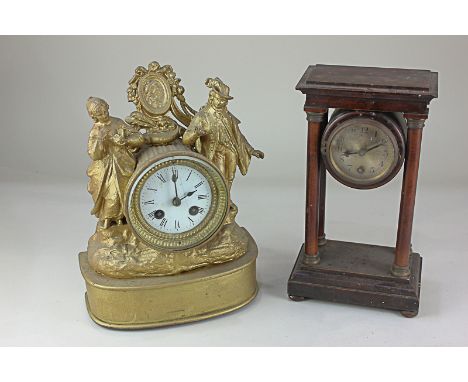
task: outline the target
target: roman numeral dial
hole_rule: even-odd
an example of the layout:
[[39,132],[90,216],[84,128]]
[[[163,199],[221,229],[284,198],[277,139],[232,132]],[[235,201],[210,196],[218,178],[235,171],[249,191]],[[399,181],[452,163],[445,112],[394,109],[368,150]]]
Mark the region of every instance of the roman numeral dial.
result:
[[203,173],[195,168],[185,165],[171,163],[160,168],[147,178],[140,195],[140,206],[143,216],[148,224],[154,229],[163,233],[172,234],[180,234],[191,230],[202,224],[211,208],[212,200],[212,192],[209,181]]
[[224,178],[214,165],[203,156],[191,151],[187,154],[171,153],[171,145],[162,147],[151,147],[141,154],[138,166],[128,185],[126,213],[127,221],[138,238],[150,247],[159,250],[183,250],[195,247],[214,237],[224,224],[229,208],[229,191],[228,186]]

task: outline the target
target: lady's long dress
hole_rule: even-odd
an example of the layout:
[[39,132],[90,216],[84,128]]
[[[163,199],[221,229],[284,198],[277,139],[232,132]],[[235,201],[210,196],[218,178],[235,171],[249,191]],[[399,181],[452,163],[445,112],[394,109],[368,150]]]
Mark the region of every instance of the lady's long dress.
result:
[[91,212],[100,219],[109,219],[114,220],[123,218],[124,214],[123,209],[124,197],[127,184],[136,166],[136,161],[131,149],[123,145],[118,145],[111,140],[111,136],[118,133],[118,129],[124,129],[129,130],[123,121],[117,118],[111,117],[111,124],[107,124],[96,123],[93,127],[90,134],[88,144],[88,153],[93,161],[86,172],[90,178],[88,185],[88,190],[91,194],[95,204]]

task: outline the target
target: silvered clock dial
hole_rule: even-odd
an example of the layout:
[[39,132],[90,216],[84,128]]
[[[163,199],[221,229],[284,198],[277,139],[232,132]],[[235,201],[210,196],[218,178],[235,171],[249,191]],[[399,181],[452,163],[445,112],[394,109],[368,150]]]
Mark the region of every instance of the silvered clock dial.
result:
[[325,164],[330,174],[343,184],[354,188],[365,189],[378,187],[390,181],[396,174],[402,165],[404,157],[404,141],[403,128],[399,120],[392,114],[364,112],[345,112],[341,111],[334,115],[323,133],[321,148]]

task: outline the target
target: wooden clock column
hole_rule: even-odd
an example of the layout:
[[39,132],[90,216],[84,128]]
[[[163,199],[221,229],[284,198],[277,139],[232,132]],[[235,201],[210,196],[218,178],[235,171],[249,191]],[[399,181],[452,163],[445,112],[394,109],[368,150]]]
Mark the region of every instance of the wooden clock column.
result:
[[307,157],[306,207],[305,236],[305,252],[306,256],[304,260],[307,264],[316,264],[320,262],[319,249],[320,239],[324,240],[325,236],[324,229],[325,198],[326,180],[325,168],[321,160],[319,144],[321,136],[321,132],[327,123],[327,109],[312,109],[306,109],[308,124]]
[[[306,95],[305,109],[308,123],[305,228],[305,241],[292,272],[288,284],[288,294],[293,301],[308,298],[328,300],[399,310],[406,316],[411,317],[417,314],[419,307],[419,293],[422,258],[418,253],[412,253],[411,240],[423,126],[428,116],[428,106],[431,100],[437,97],[437,73],[424,70],[394,69],[323,65],[315,65],[308,68],[295,88]],[[325,167],[320,152],[321,135],[328,122],[328,112],[330,108],[363,111],[400,113],[406,121],[406,145],[404,171],[398,223],[396,247],[392,248],[359,243],[350,243],[324,239],[326,176]]]
[[392,273],[396,276],[407,276],[410,274],[409,265],[409,261],[411,250],[411,241],[414,212],[416,193],[422,135],[422,130],[428,113],[424,114],[405,114],[408,129],[407,131],[406,154],[403,181],[400,202],[400,206],[395,255],[395,259],[392,268]]

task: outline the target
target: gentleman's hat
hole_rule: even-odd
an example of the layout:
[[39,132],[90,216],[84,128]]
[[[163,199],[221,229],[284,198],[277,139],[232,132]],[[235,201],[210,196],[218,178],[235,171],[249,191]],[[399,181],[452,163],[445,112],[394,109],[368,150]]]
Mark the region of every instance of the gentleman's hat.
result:
[[234,98],[233,97],[229,95],[230,88],[225,84],[223,82],[220,78],[216,77],[215,79],[209,78],[205,81],[205,84],[221,97],[229,100]]

